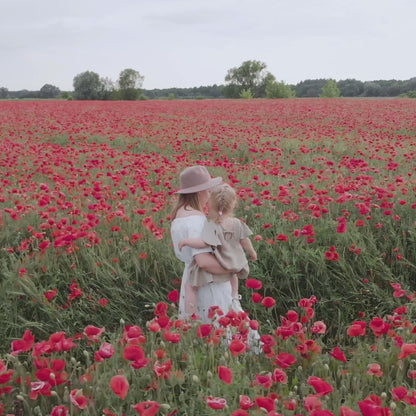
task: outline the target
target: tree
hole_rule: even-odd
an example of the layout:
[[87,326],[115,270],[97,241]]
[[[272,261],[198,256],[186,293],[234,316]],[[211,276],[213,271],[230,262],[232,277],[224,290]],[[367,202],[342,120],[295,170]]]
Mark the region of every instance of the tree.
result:
[[290,86],[286,84],[282,81],[280,82],[272,81],[267,84],[266,89],[266,97],[269,98],[291,98],[295,97],[295,93]]
[[57,98],[60,94],[61,92],[59,88],[53,85],[49,84],[45,84],[40,90],[39,93],[40,98],[46,98],[44,99],[53,98]]
[[121,100],[135,100],[139,97],[140,91],[140,87],[141,89],[144,79],[143,75],[142,77],[139,72],[131,68],[127,68],[122,71],[119,75],[119,80],[118,80],[120,96]]
[[224,89],[224,94],[230,98],[238,98],[243,91],[249,91],[253,97],[264,97],[266,86],[269,82],[276,80],[270,72],[266,71],[266,64],[262,62],[254,60],[249,60],[242,63],[239,67],[235,67],[229,70],[228,71],[225,80],[228,84]]
[[8,98],[9,93],[8,89],[4,87],[0,87],[0,99],[4,99]]
[[102,97],[103,86],[99,76],[97,73],[90,71],[86,71],[75,76],[73,81],[74,93],[74,98],[80,100],[94,100],[101,99]]
[[114,83],[110,78],[106,77],[102,78],[100,78],[101,85],[100,98],[103,100],[108,100],[115,99],[117,98],[116,89]]
[[331,79],[326,82],[326,83],[323,87],[320,96],[322,98],[335,98],[340,96],[340,91],[335,80]]
[[363,82],[355,79],[348,79],[344,80],[337,81],[337,85],[340,90],[340,92],[341,96],[346,97],[356,97],[360,96],[363,92],[364,91]]

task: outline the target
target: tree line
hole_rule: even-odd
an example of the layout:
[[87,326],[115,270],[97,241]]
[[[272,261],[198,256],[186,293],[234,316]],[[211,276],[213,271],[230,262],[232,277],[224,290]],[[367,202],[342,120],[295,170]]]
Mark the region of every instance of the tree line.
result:
[[274,75],[269,72],[265,63],[255,60],[244,61],[240,66],[229,69],[225,77],[225,84],[221,85],[203,86],[190,88],[142,89],[144,78],[137,70],[127,68],[120,72],[118,80],[114,82],[108,78],[102,78],[98,73],[91,71],[82,72],[73,78],[73,91],[62,91],[54,85],[46,84],[38,91],[21,90],[17,91],[10,91],[4,87],[0,87],[0,99],[52,99],[105,100],[171,99],[238,98],[290,98],[297,97],[301,98],[310,97],[405,97],[416,98],[416,77],[405,80],[388,80],[362,81],[354,79],[348,79],[336,81],[332,79],[308,79],[295,84],[287,84],[282,81],[277,81]]

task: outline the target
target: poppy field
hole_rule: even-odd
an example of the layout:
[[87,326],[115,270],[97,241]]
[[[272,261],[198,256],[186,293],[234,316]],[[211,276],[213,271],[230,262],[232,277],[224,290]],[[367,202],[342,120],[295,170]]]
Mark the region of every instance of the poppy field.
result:
[[[391,416],[416,414],[416,124],[416,100],[405,99],[290,99],[286,100],[219,100],[119,102],[35,101],[0,101],[0,317],[0,415],[176,415]],[[179,174],[187,165],[204,164],[213,176],[221,176],[236,189],[239,199],[236,215],[249,225],[258,260],[250,263],[250,278],[239,283],[244,313],[212,309],[213,324],[178,320],[177,306],[182,264],[175,258],[170,239],[170,215],[176,196]],[[248,340],[249,330],[259,330],[261,343],[253,346]]]

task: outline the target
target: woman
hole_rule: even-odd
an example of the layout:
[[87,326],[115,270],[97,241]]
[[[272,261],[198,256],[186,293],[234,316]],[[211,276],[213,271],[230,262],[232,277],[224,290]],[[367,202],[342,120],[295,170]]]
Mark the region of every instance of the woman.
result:
[[[196,249],[189,247],[185,247],[179,250],[179,241],[189,238],[201,238],[203,226],[207,222],[203,209],[209,198],[209,190],[222,183],[222,177],[212,178],[204,166],[197,165],[185,169],[180,175],[180,189],[177,193],[179,197],[172,213],[171,236],[176,257],[185,263],[180,292],[179,309],[179,319],[187,318],[195,312],[206,323],[211,322],[208,314],[210,306],[219,306],[225,314],[232,306],[231,278],[232,274],[221,266],[212,253],[211,248]],[[220,281],[215,282],[199,287],[196,293],[197,299],[193,300],[193,295],[188,284],[189,274],[189,267],[194,259],[198,266],[210,273],[217,275],[222,275],[223,279],[215,279]]]

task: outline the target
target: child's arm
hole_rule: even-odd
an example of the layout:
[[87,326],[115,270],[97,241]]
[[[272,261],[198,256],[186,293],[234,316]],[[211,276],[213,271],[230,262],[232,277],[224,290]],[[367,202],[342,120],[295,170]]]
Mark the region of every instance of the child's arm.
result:
[[253,247],[253,246],[250,239],[248,237],[240,240],[241,245],[246,253],[248,254],[253,261],[257,260],[257,254]]
[[188,246],[192,248],[199,249],[210,247],[201,239],[199,238],[188,238],[180,241],[178,245],[179,250],[183,250],[181,249],[185,246]]

